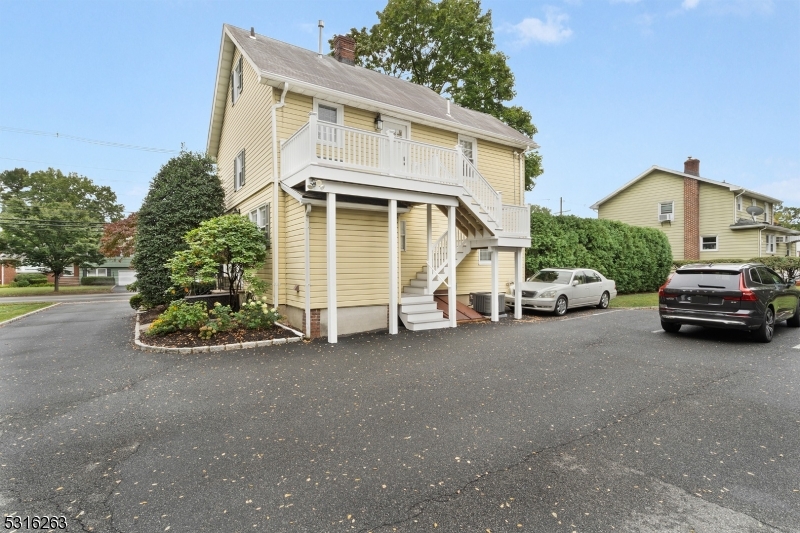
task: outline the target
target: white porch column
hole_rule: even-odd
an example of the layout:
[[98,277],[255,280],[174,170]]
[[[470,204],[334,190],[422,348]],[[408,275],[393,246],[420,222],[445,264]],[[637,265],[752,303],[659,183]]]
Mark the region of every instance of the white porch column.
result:
[[448,213],[448,307],[448,311],[450,327],[457,327],[456,304],[456,210],[456,206],[449,206]]
[[431,268],[432,262],[432,205],[427,203],[427,268],[426,268],[428,284],[426,288],[426,292],[433,292],[434,288],[432,288],[432,272]]
[[499,322],[498,289],[498,249],[490,247],[489,249],[491,256],[491,322]]
[[388,320],[389,332],[391,335],[398,334],[398,301],[397,297],[398,277],[398,261],[397,200],[391,199],[389,202],[389,218],[388,222],[389,238],[389,312]]
[[327,193],[327,222],[326,226],[327,234],[327,286],[328,332],[328,339],[329,343],[337,343],[338,341],[336,269],[336,193]]
[[524,248],[518,248],[515,252],[515,273],[514,282],[515,286],[514,301],[514,319],[522,319],[521,296],[521,290],[524,274]]

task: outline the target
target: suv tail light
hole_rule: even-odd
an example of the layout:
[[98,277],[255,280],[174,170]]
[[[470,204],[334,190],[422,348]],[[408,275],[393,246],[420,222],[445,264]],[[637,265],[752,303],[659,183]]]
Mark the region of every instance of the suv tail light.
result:
[[757,295],[750,289],[745,286],[744,281],[744,273],[740,273],[740,290],[742,294],[740,301],[754,301],[752,302],[758,301]]
[[665,297],[666,293],[665,289],[671,280],[674,274],[674,273],[669,275],[669,276],[662,286],[659,288],[658,293],[659,298]]

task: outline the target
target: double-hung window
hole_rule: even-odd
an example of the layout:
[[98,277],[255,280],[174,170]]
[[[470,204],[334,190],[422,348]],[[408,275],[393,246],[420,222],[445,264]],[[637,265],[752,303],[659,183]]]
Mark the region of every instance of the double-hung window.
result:
[[479,249],[479,265],[491,265],[492,252],[487,249]]
[[343,123],[343,106],[329,102],[319,101],[314,99],[314,109],[317,113],[318,127],[317,138],[323,144],[337,146],[340,140],[340,136],[336,126],[341,126]]
[[458,142],[461,149],[462,153],[466,159],[470,161],[473,165],[477,167],[477,142],[475,138],[462,135],[458,135]]
[[264,234],[268,243],[270,239],[270,204],[268,203],[256,208],[250,211],[248,215],[250,221],[254,223]]
[[769,253],[775,253],[776,249],[776,236],[774,235],[766,235],[766,252]]
[[718,236],[702,236],[701,239],[701,251],[718,251]]
[[243,58],[240,56],[239,60],[231,74],[231,99],[232,105],[236,103],[243,90]]
[[674,204],[673,200],[668,202],[660,202],[658,206],[658,218],[659,222],[672,221],[674,220]]
[[399,223],[399,231],[400,251],[405,252],[406,250],[407,237],[406,228],[406,221],[402,219]]
[[245,150],[243,149],[236,157],[234,161],[234,190],[238,190],[244,186],[245,182]]

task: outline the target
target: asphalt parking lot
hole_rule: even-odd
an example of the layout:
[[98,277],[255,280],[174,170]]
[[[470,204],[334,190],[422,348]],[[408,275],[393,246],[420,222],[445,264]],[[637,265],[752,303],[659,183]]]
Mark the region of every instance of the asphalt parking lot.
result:
[[656,310],[581,311],[560,319],[464,325],[450,331],[344,336],[336,346],[319,341],[257,349],[186,356],[140,352],[132,348],[133,314],[124,302],[57,306],[0,329],[0,507],[7,516],[67,516],[68,531],[148,532],[219,531],[448,531],[602,531],[659,532],[800,531],[800,348],[800,331],[780,325],[771,345],[752,343],[746,334],[685,328],[677,336],[661,333]]

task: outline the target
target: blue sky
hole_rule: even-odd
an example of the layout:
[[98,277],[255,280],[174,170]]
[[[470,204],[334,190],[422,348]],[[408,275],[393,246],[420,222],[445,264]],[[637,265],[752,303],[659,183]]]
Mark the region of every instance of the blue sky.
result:
[[[688,155],[701,159],[702,176],[739,184],[785,200],[786,205],[800,206],[800,2],[793,0],[578,0],[546,2],[483,0],[483,8],[492,10],[498,48],[507,53],[518,84],[516,103],[532,111],[546,171],[526,200],[556,209],[562,196],[565,210],[581,216],[596,216],[589,206],[654,164],[679,170]],[[223,22],[246,28],[254,26],[259,33],[315,50],[317,19],[325,19],[325,39],[354,27],[371,26],[385,1],[310,2],[218,1],[80,1],[63,2],[0,0],[0,170],[21,166],[33,171],[50,166],[86,175],[98,183],[110,185],[129,211],[137,210],[153,176],[171,154],[119,148],[42,135],[15,133],[8,128],[60,134],[95,140],[178,151],[183,142],[189,150],[205,150],[215,71]]]

